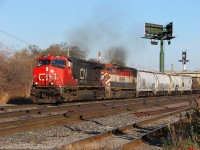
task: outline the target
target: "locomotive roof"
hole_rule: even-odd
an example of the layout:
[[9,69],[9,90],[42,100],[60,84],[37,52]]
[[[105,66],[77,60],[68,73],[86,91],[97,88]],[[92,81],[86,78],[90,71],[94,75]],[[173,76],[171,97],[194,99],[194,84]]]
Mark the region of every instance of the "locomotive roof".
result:
[[66,59],[66,57],[62,56],[48,55],[43,55],[37,58],[40,59],[61,59],[59,58],[63,59]]

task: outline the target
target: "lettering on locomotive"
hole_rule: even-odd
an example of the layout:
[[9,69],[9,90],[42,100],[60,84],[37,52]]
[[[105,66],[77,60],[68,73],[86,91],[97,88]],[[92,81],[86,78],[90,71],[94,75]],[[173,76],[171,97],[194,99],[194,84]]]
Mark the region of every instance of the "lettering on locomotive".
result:
[[80,68],[80,79],[83,79],[81,80],[87,79],[87,69],[84,68]]
[[121,77],[120,76],[119,81],[124,82],[125,82],[125,77]]

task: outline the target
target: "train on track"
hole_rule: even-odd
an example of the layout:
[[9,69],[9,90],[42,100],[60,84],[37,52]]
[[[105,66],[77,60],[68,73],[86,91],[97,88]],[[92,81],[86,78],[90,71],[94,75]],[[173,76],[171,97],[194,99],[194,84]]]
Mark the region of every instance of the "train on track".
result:
[[95,62],[91,62],[74,58],[69,57],[48,55],[42,55],[37,60],[38,65],[33,71],[33,81],[30,93],[32,99],[34,103],[60,103],[70,101],[105,99],[130,98],[145,96],[172,95],[178,95],[185,94],[200,93],[200,79],[196,77],[185,76],[181,75],[165,74],[155,72],[147,71],[140,70],[133,68],[110,64],[104,64]]

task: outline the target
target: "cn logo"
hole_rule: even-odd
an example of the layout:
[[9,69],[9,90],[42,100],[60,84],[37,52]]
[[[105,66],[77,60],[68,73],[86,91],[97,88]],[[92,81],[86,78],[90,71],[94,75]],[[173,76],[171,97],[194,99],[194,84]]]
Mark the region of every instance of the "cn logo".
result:
[[46,80],[47,82],[48,78],[48,75],[44,73],[40,73],[42,74],[39,74],[39,81],[45,81]]
[[83,68],[80,68],[80,79],[87,79],[87,69]]

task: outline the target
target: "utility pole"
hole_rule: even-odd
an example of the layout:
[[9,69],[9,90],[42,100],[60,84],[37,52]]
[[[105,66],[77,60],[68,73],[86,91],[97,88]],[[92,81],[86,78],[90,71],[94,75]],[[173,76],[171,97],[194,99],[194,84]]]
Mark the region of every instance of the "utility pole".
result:
[[98,55],[98,62],[101,62],[101,52],[99,50]]
[[160,43],[160,72],[164,73],[164,48],[163,43],[163,39],[161,36]]
[[70,56],[70,52],[71,48],[69,44],[67,50],[68,54],[67,52],[68,56],[69,58]]
[[153,45],[157,45],[158,41],[160,41],[160,72],[164,73],[164,40],[167,40],[168,41],[168,45],[169,45],[171,44],[170,40],[176,37],[172,36],[173,30],[173,24],[172,22],[166,25],[166,26],[155,24],[149,23],[145,23],[145,36],[141,38],[151,39],[149,40],[151,40],[151,44]]

